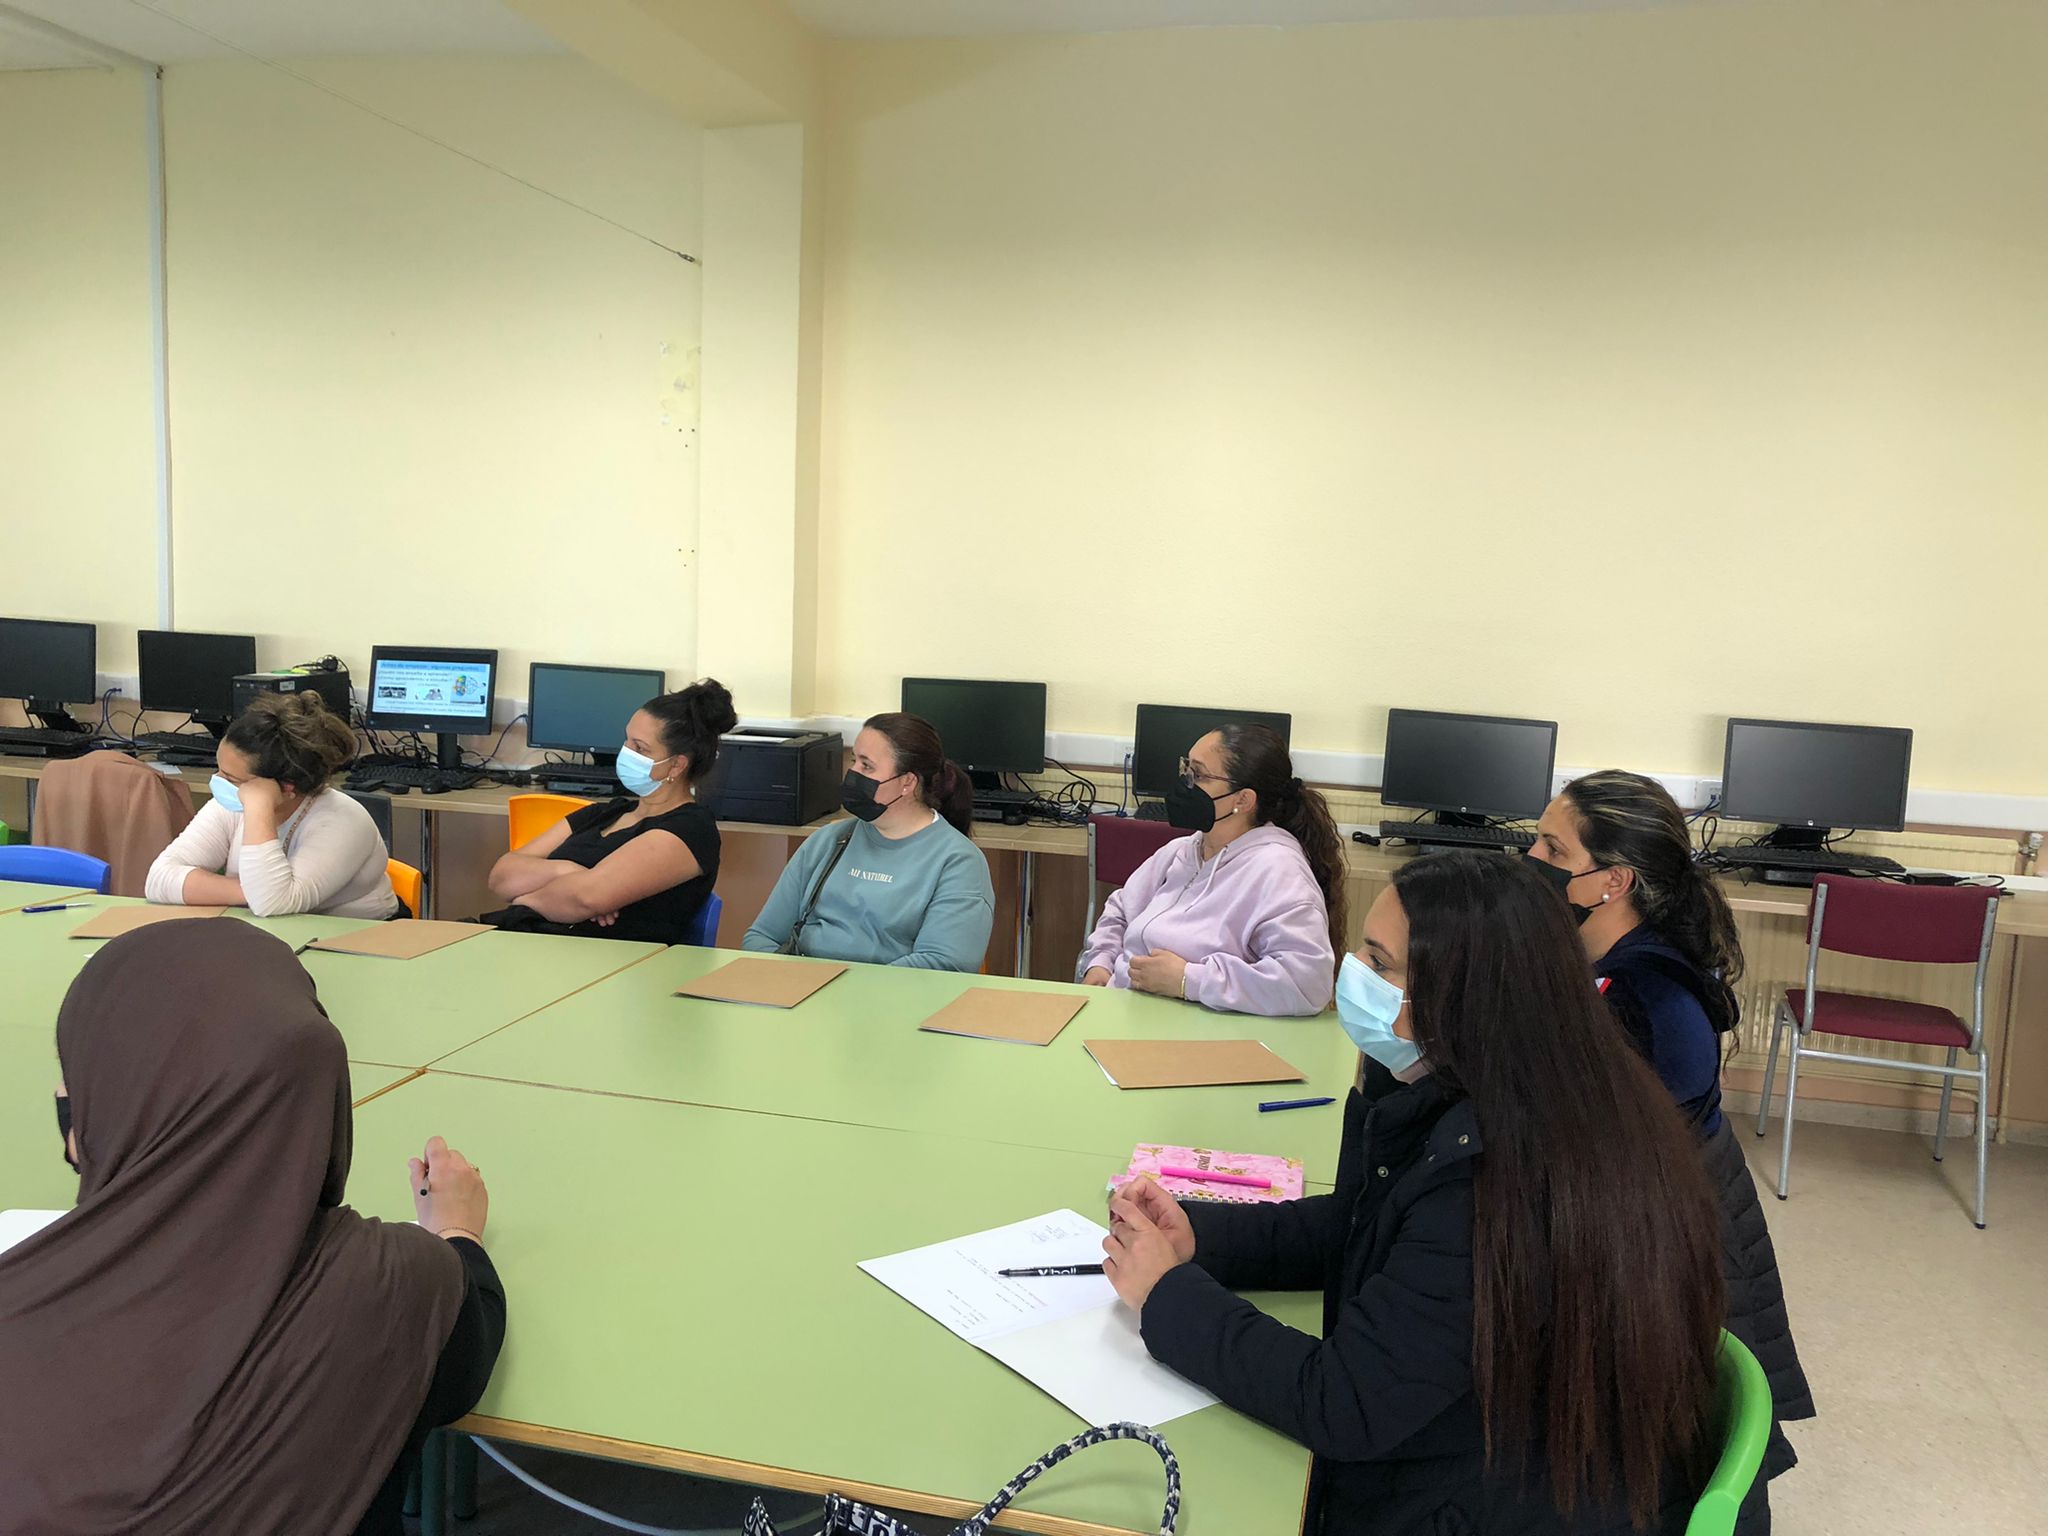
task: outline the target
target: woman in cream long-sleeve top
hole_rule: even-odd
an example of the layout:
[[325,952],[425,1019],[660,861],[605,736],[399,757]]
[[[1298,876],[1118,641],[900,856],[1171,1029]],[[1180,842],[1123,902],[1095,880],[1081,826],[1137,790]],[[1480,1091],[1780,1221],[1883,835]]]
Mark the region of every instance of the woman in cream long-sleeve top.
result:
[[266,694],[231,725],[218,749],[218,769],[211,781],[212,799],[153,863],[145,886],[148,901],[166,904],[246,906],[258,916],[314,913],[376,919],[391,917],[399,908],[387,874],[387,850],[367,810],[347,796],[328,790],[329,780],[354,756],[354,737],[346,723],[328,711],[317,693]]

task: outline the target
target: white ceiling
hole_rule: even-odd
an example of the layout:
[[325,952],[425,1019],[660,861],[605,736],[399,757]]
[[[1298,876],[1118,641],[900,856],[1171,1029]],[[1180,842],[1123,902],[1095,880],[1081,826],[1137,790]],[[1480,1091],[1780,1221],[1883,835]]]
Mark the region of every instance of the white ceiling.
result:
[[304,58],[324,55],[454,53],[532,54],[558,51],[559,45],[545,32],[493,0],[147,0],[0,0],[0,69],[83,67],[102,62],[86,51],[70,48],[18,22],[12,12],[25,13],[133,57],[162,64],[232,56],[239,51],[274,58]]
[[1094,32],[1179,27],[1242,26],[1287,26],[1403,19],[1622,9],[1692,3],[1700,0],[786,0],[795,14],[813,29],[832,36],[890,38]]

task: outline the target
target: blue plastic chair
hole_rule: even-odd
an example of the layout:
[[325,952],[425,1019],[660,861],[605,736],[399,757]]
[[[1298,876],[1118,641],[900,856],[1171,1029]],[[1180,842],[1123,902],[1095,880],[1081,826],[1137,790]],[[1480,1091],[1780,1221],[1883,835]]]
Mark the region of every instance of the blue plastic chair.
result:
[[721,898],[714,892],[708,895],[702,907],[690,926],[683,942],[688,945],[699,947],[715,947],[723,906]]
[[110,865],[107,861],[68,849],[20,844],[0,845],[0,879],[88,889],[97,894],[107,894],[110,877]]

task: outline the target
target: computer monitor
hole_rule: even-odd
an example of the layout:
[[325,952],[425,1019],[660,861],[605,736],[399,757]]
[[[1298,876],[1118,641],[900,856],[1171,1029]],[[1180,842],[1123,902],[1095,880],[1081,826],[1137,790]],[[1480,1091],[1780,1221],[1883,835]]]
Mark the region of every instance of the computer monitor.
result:
[[68,703],[93,701],[97,696],[95,625],[86,623],[0,617],[0,698],[21,699],[27,711],[53,730],[81,731],[86,728],[63,707]]
[[659,670],[534,663],[530,666],[528,698],[528,743],[537,749],[588,752],[601,767],[614,764],[629,718],[650,699],[665,693],[665,674]]
[[1136,796],[1165,797],[1177,779],[1180,760],[1202,736],[1226,724],[1259,724],[1276,732],[1284,748],[1290,742],[1291,724],[1290,714],[1263,711],[1140,703],[1137,707],[1134,744],[1130,770],[1131,788]]
[[938,731],[947,755],[972,772],[978,790],[999,790],[1001,773],[1043,772],[1047,689],[1045,683],[926,678],[905,678],[902,683],[901,709],[929,720]]
[[456,737],[488,733],[492,720],[497,650],[409,646],[373,646],[365,722],[373,728],[437,734],[437,762],[452,771],[461,767]]
[[256,671],[256,644],[254,636],[142,629],[138,634],[140,706],[147,710],[187,714],[219,739],[233,718],[233,679]]
[[1381,792],[1383,804],[1434,811],[1440,820],[1453,824],[1493,817],[1524,819],[1539,817],[1549,801],[1555,756],[1556,722],[1397,708],[1389,711]]
[[1785,845],[1818,846],[1832,828],[1900,831],[1904,827],[1912,737],[1911,729],[1730,718],[1726,737],[1721,814],[1731,819],[1775,824],[1770,841]]

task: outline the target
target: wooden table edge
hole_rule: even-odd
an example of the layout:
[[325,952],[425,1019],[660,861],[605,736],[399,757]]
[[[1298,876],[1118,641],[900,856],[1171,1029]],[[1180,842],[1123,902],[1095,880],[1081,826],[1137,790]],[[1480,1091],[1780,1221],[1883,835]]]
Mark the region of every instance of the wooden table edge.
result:
[[[497,1440],[705,1476],[721,1481],[823,1496],[832,1492],[870,1504],[965,1520],[983,1506],[959,1499],[853,1480],[827,1477],[706,1454],[473,1414],[450,1428]],[[1011,1507],[997,1520],[997,1527],[1044,1536],[1148,1536],[1153,1528],[1116,1527]]]

